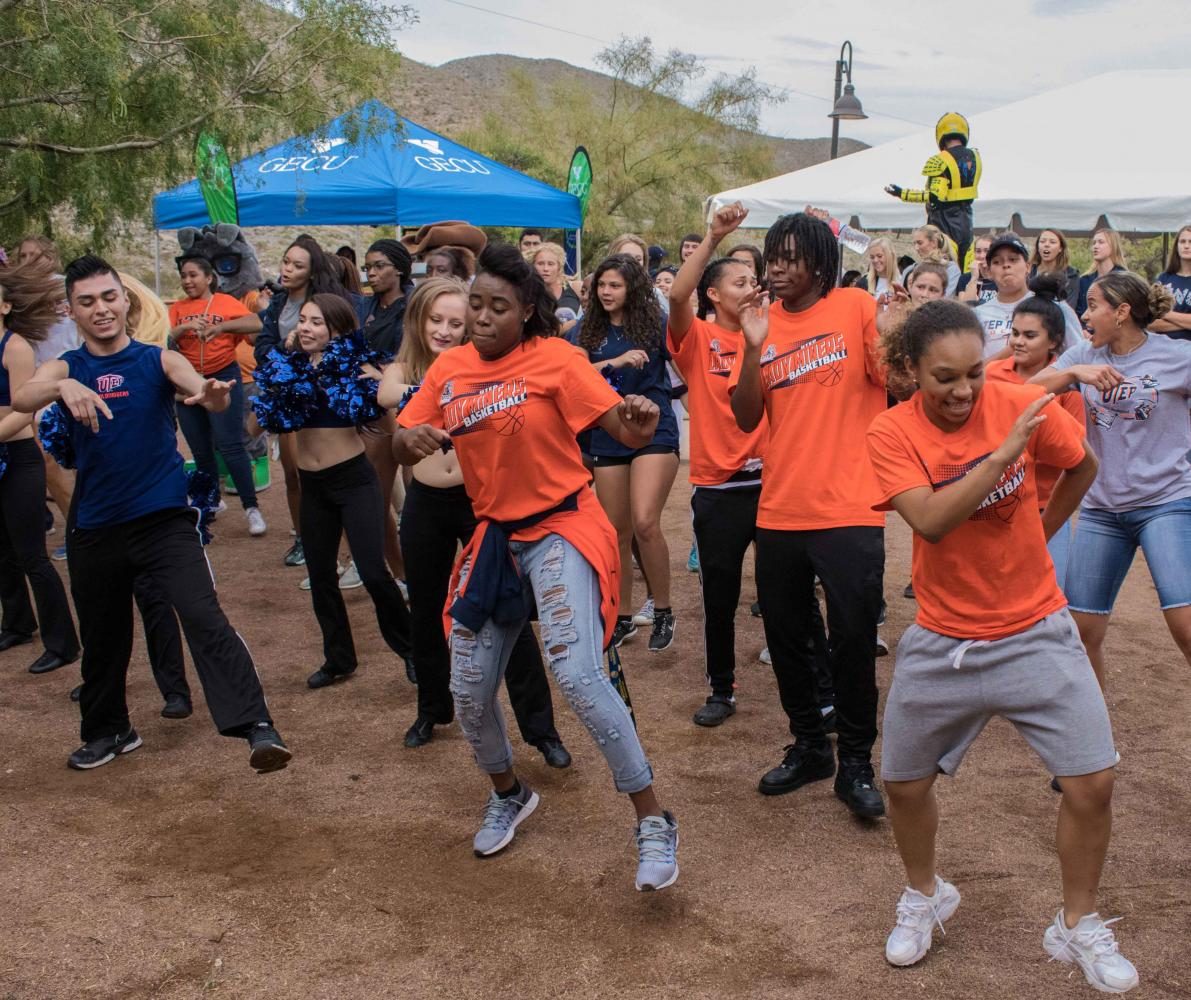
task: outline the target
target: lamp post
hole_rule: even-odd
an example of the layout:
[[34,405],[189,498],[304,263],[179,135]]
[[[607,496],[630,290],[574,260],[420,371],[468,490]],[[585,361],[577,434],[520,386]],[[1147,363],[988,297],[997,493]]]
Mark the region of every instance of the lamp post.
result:
[[[835,83],[833,109],[829,116],[833,121],[830,159],[835,159],[838,155],[839,133],[839,120],[862,120],[868,117],[864,112],[860,102],[856,97],[851,75],[853,56],[851,41],[845,41],[841,47],[839,59],[835,63]],[[845,75],[848,82],[844,86]]]

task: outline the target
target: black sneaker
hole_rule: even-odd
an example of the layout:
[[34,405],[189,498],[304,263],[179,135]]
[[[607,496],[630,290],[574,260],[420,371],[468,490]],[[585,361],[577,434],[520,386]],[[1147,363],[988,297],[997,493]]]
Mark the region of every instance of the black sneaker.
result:
[[869,761],[859,761],[841,760],[834,784],[835,794],[842,800],[852,813],[858,816],[872,818],[885,815],[885,805],[880,792],[876,787],[873,767]]
[[1058,777],[1052,776],[1049,787],[1054,793],[1063,794],[1063,791],[1060,783]]
[[166,699],[165,704],[161,712],[161,717],[169,719],[185,719],[192,715],[192,706],[190,700],[180,694],[172,693]]
[[648,648],[652,653],[666,650],[673,644],[675,633],[675,616],[672,611],[668,613],[655,613],[652,632],[648,644]]
[[888,644],[878,632],[875,639],[874,654],[875,658],[883,657],[888,655],[890,650]]
[[106,736],[88,742],[71,754],[68,760],[68,767],[81,770],[97,768],[110,762],[118,755],[130,752],[142,746],[142,740],[131,726],[126,733]]
[[914,588],[912,582],[906,585],[903,591],[903,597],[912,600],[916,599]]
[[752,617],[762,617],[761,607],[759,602],[753,602],[750,606],[750,613]]
[[611,646],[619,647],[621,643],[636,635],[637,631],[637,627],[630,617],[618,617],[614,630],[611,642]]
[[537,748],[541,753],[547,765],[553,768],[562,769],[570,767],[572,760],[571,756],[559,738],[546,738],[538,741]]
[[721,725],[736,712],[736,705],[734,697],[712,694],[703,706],[693,715],[693,720],[696,725],[706,727],[715,727]]
[[308,688],[317,689],[329,686],[342,681],[354,675],[356,668],[343,673],[331,671],[324,665],[309,676],[307,680]]
[[292,755],[273,726],[267,722],[258,722],[250,730],[247,736],[250,752],[250,764],[257,773],[263,774],[284,769],[291,759]]
[[833,734],[837,734],[837,713],[833,706],[827,713],[823,715],[822,721],[824,732],[829,735]]
[[782,763],[769,771],[761,778],[758,789],[762,794],[775,795],[791,792],[809,783],[830,778],[835,774],[835,759],[829,746],[818,750],[810,750],[795,744],[785,746],[785,756]]
[[305,558],[303,545],[300,537],[295,536],[293,543],[287,552],[284,557],[284,565],[291,567],[301,566],[305,564]]

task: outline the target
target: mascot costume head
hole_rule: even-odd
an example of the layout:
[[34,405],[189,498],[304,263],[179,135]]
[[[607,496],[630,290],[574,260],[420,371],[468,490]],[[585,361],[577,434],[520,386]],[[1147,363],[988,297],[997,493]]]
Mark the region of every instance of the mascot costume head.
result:
[[246,239],[240,227],[233,224],[222,223],[215,225],[206,225],[201,230],[191,227],[180,229],[177,236],[183,256],[199,255],[210,261],[219,279],[219,291],[239,299],[259,289],[264,281],[255,249]]

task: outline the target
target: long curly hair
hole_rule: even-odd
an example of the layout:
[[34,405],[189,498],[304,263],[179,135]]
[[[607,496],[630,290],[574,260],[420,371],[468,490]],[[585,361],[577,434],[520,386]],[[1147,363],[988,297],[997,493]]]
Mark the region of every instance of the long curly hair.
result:
[[11,303],[11,309],[4,321],[5,326],[31,341],[43,340],[49,328],[60,320],[57,307],[66,298],[63,278],[55,274],[52,264],[44,259],[31,262],[0,270],[0,301]]
[[625,282],[626,292],[622,320],[623,337],[635,346],[647,350],[655,349],[661,344],[663,314],[647,272],[630,256],[618,254],[606,258],[596,269],[591,280],[590,302],[578,340],[578,345],[590,354],[598,350],[609,334],[612,324],[609,316],[599,299],[597,291],[601,275],[615,270]]

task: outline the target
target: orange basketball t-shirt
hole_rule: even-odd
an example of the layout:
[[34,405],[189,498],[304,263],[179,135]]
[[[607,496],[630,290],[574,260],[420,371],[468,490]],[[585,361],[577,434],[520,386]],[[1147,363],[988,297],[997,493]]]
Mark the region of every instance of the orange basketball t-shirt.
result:
[[[221,334],[204,343],[193,331],[187,331],[176,339],[177,348],[200,374],[209,375],[219,371],[236,361],[236,346],[244,337],[238,334]],[[215,292],[209,300],[185,298],[172,303],[169,309],[169,321],[172,328],[196,316],[205,315],[209,323],[213,324],[250,315],[248,309],[238,300],[224,293]]]
[[[1039,509],[1044,511],[1059,477],[1063,470],[1052,466],[1039,464],[1035,472],[1037,497]],[[1026,382],[1015,370],[1012,357],[993,361],[986,365],[986,380],[1022,385]],[[1055,401],[1078,422],[1079,426],[1086,431],[1086,416],[1082,396],[1077,392],[1066,392],[1057,395]]]
[[[1084,459],[1084,430],[1062,407],[1051,404],[1046,409],[1047,419],[1034,432],[1022,456],[1006,472],[978,509],[963,523],[932,545],[916,533],[913,538],[912,578],[919,609],[916,621],[920,626],[954,638],[992,640],[1018,633],[1066,605],[1049,555],[1036,496],[1034,467],[1041,463],[1060,469],[1072,468]],[[963,478],[1002,444],[1022,411],[1043,392],[1041,387],[986,381],[965,425],[949,433],[933,424],[924,412],[920,394],[875,418],[867,433],[868,451],[880,485],[881,509],[892,509],[891,499],[914,488],[927,487],[937,491]]]
[[575,437],[623,400],[593,368],[585,353],[559,338],[532,338],[495,361],[484,360],[470,343],[445,352],[432,363],[420,387],[399,416],[399,423],[406,428],[426,423],[446,430],[450,434],[477,517],[503,522],[519,520],[552,508],[590,482],[591,474],[584,466]]
[[[812,530],[851,526],[884,526],[884,515],[872,509],[879,491],[864,446],[864,434],[871,421],[887,407],[883,367],[878,359],[875,302],[871,295],[860,289],[838,288],[802,313],[788,313],[778,301],[770,309],[768,337],[762,350],[760,365],[762,391],[769,428],[757,526],[775,530]],[[740,365],[735,366],[729,380],[729,392],[739,383]]]
[[678,342],[671,329],[667,329],[667,346],[674,362],[688,387],[687,407],[691,418],[689,480],[695,486],[718,486],[748,465],[761,459],[768,439],[768,423],[765,417],[752,433],[744,433],[738,426],[732,411],[729,392],[729,377],[743,351],[743,336],[696,317],[686,335]]

